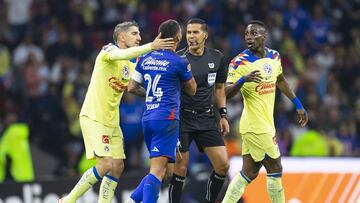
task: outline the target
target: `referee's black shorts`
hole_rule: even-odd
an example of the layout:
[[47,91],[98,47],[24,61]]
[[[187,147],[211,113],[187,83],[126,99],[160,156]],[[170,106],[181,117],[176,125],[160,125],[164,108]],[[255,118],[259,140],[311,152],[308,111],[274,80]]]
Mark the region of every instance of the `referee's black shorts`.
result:
[[214,114],[213,109],[206,109],[199,111],[193,111],[189,109],[181,109],[180,116],[180,129],[179,140],[181,144],[179,148],[180,152],[188,152],[190,144],[194,140],[200,152],[203,152],[205,147],[225,146],[223,137],[219,131],[218,122]]

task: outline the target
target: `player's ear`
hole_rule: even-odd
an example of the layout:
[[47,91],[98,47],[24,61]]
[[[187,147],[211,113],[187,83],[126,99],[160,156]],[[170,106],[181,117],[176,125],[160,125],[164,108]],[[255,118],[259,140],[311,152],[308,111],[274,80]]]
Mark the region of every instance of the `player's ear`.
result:
[[268,33],[265,31],[264,30],[263,39],[265,41],[267,39]]
[[125,40],[124,33],[122,32],[120,32],[118,36],[118,40],[116,41],[120,42],[120,41],[124,42]]

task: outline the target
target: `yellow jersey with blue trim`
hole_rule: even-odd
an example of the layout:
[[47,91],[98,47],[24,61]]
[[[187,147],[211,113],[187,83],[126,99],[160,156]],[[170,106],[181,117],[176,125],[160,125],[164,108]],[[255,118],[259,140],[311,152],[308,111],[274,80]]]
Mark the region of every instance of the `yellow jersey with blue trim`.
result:
[[242,77],[255,70],[259,70],[263,79],[261,83],[249,82],[244,83],[240,90],[243,97],[244,108],[240,120],[240,133],[242,134],[250,132],[257,134],[265,133],[275,135],[275,130],[273,114],[274,110],[276,87],[277,77],[282,74],[281,55],[276,51],[265,47],[266,54],[264,58],[260,58],[255,55],[249,50],[247,49],[234,58],[229,65],[229,72],[227,80],[228,83],[234,83]]
[[120,118],[119,113],[119,104],[122,97],[123,93],[112,88],[109,84],[111,80],[116,79],[127,85],[135,68],[136,57],[151,51],[150,44],[126,49],[121,49],[112,44],[109,44],[104,46],[96,58],[89,86],[81,109],[80,116],[85,116],[106,126],[111,127],[118,127]]

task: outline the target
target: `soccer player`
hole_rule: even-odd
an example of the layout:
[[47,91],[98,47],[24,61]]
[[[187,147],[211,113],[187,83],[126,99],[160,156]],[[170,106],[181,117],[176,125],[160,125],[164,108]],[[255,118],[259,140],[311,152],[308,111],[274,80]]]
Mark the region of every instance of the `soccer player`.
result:
[[[188,61],[185,57],[181,57],[175,53],[176,47],[180,43],[182,35],[180,26],[176,20],[167,20],[160,25],[159,30],[163,37],[176,38],[176,45],[170,49],[166,50],[152,52],[142,57],[138,63],[128,87],[128,91],[136,94],[145,96],[145,109],[142,120],[144,137],[147,148],[150,154],[150,172],[143,179],[127,201],[127,203],[137,202],[152,203],[157,202],[161,184],[166,172],[168,162],[175,162],[175,154],[179,133],[179,121],[180,93],[181,85],[186,93],[191,96],[195,94],[196,88],[196,83],[192,75]],[[146,89],[142,88],[142,84]]]
[[267,172],[267,190],[272,202],[277,203],[285,203],[284,190],[281,183],[282,169],[279,148],[276,142],[273,116],[276,87],[290,99],[292,100],[295,105],[297,113],[299,117],[299,123],[302,127],[307,124],[308,118],[305,110],[301,103],[289,86],[282,72],[281,58],[278,52],[269,48],[265,47],[265,40],[267,35],[267,31],[263,22],[259,21],[251,21],[247,26],[245,30],[245,41],[248,48],[233,59],[229,66],[229,73],[227,81],[226,94],[228,99],[241,91],[244,103],[244,107],[240,121],[240,132],[243,141],[242,148],[243,163],[241,171],[232,179],[222,203],[236,203],[241,197],[247,185],[256,178],[263,164]]
[[[210,160],[214,170],[210,176],[207,185],[206,202],[214,203],[226,177],[229,166],[227,154],[223,138],[229,131],[229,125],[227,119],[226,99],[225,92],[225,86],[228,70],[223,54],[217,50],[205,47],[205,42],[208,37],[208,30],[206,22],[201,19],[195,18],[188,21],[186,29],[186,38],[188,47],[178,52],[180,54],[187,57],[191,65],[193,74],[197,85],[197,91],[194,97],[189,96],[182,90],[181,99],[180,136],[180,154],[178,152],[174,168],[170,167],[170,170],[174,170],[169,189],[169,201],[173,203],[180,202],[182,190],[186,175],[189,162],[189,146],[194,139],[199,151],[206,153]],[[219,109],[220,117],[219,122],[215,116],[213,105],[213,96]]]
[[69,194],[58,201],[61,203],[75,203],[77,199],[89,189],[97,181],[102,180],[99,193],[99,203],[111,202],[120,176],[124,168],[123,159],[125,159],[122,131],[119,127],[119,103],[126,87],[126,83],[130,78],[130,68],[132,64],[129,60],[151,51],[166,48],[173,47],[174,43],[173,39],[160,39],[160,35],[151,43],[140,46],[138,46],[141,40],[139,28],[136,22],[132,21],[119,24],[115,27],[113,36],[116,44],[109,44],[103,47],[96,59],[94,68],[88,89],[80,114],[80,123],[85,145],[87,159],[97,159],[97,164],[84,173],[79,181]]

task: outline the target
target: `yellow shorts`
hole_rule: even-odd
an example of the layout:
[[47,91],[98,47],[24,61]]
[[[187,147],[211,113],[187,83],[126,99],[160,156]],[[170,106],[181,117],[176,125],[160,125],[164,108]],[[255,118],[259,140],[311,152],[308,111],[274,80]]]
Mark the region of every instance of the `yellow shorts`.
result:
[[86,159],[94,159],[95,155],[101,157],[111,157],[115,159],[125,159],[123,136],[122,132],[120,127],[109,127],[104,125],[85,116],[80,116],[80,124],[83,136],[85,146],[86,154]]
[[243,143],[242,144],[242,155],[250,154],[251,156],[255,162],[259,162],[263,160],[265,158],[265,154],[274,159],[278,158],[280,157],[280,153],[278,145],[276,141],[276,139],[275,135],[269,134],[263,134],[247,133],[243,133],[242,136]]

